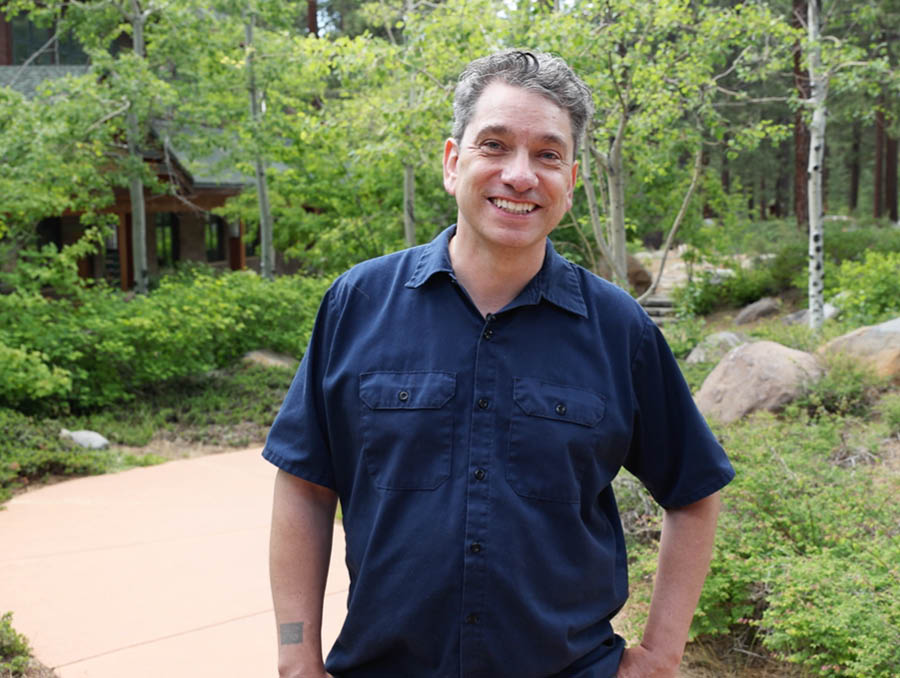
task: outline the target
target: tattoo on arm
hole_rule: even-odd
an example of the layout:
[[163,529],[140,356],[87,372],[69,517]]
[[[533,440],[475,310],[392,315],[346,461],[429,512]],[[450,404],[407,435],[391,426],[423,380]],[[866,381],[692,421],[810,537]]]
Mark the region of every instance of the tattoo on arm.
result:
[[303,640],[303,622],[298,622],[294,623],[285,623],[279,625],[279,636],[281,645],[302,644]]

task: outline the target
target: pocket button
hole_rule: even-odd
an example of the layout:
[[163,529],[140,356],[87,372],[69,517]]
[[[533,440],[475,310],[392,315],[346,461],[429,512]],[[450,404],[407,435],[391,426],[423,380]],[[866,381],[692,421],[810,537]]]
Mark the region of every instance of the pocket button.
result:
[[563,403],[557,403],[555,407],[555,410],[558,415],[563,416],[565,415],[567,411],[567,406]]

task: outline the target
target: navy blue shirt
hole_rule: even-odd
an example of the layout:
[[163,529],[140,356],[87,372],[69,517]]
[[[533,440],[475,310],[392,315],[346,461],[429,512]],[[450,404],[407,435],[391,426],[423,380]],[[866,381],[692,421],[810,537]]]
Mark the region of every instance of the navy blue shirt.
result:
[[627,598],[626,554],[622,527],[610,483],[623,466],[636,475],[664,508],[682,507],[717,491],[734,476],[727,458],[703,420],[659,330],[628,294],[559,256],[548,241],[543,268],[508,307],[484,318],[455,279],[447,251],[453,226],[429,244],[362,263],[338,278],[323,299],[310,345],[267,440],[264,457],[287,472],[337,491],[341,500],[350,583],[347,619],[325,665],[338,678],[472,678],[485,676],[608,678],[615,675],[624,645],[609,623]]

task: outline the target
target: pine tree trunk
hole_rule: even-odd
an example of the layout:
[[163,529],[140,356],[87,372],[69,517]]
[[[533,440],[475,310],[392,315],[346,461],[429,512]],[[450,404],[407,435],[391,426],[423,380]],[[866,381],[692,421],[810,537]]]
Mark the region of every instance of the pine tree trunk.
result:
[[822,70],[820,39],[820,0],[809,0],[808,5],[808,34],[811,47],[808,57],[809,79],[812,98],[813,113],[810,128],[810,146],[808,170],[809,182],[808,190],[809,200],[808,208],[809,218],[809,273],[808,277],[809,321],[811,329],[819,332],[824,321],[824,217],[823,174],[825,154],[826,108],[828,81]]
[[876,112],[875,123],[875,146],[873,176],[873,216],[877,219],[883,215],[884,201],[884,170],[885,164],[884,160],[885,140],[885,117],[883,109],[879,108]]
[[307,0],[307,25],[308,33],[318,37],[317,3],[317,0]]
[[855,121],[852,127],[852,136],[851,151],[849,161],[849,171],[850,177],[848,203],[850,211],[855,211],[858,206],[860,175],[861,126],[859,122]]
[[889,218],[895,223],[900,222],[900,215],[898,215],[898,140],[890,135],[886,135],[885,162],[885,208],[888,213]]

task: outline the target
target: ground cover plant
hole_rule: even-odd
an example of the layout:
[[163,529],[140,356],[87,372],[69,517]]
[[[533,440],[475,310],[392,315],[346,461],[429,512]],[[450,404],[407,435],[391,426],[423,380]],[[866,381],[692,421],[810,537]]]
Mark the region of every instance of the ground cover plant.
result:
[[0,618],[0,676],[14,678],[24,676],[30,660],[30,648],[26,639],[12,627],[12,613],[5,613]]
[[[165,383],[142,391],[132,400],[81,414],[52,417],[38,417],[7,408],[0,408],[0,501],[6,500],[17,490],[55,478],[104,473],[166,461],[163,456],[129,448],[146,446],[152,439],[161,437],[179,441],[185,445],[196,443],[226,447],[245,446],[262,441],[290,384],[293,372],[289,369],[238,364],[228,368],[189,379]],[[61,428],[98,430],[113,443],[107,450],[88,450],[80,448],[59,436]]]
[[[714,431],[728,451],[738,476],[723,492],[724,502],[712,566],[691,631],[696,643],[716,645],[715,638],[726,638],[724,654],[742,665],[780,660],[796,665],[803,675],[857,678],[892,678],[900,662],[900,509],[895,500],[900,492],[900,389],[841,356],[826,359],[826,375],[779,415],[759,414],[729,425],[714,425]],[[620,503],[629,535],[632,579],[639,610],[644,609],[654,570],[661,515],[638,484],[627,477],[618,480]],[[751,333],[809,351],[833,335],[853,328],[853,323],[826,325],[826,336],[816,335],[804,327],[787,327],[775,320],[755,326]],[[689,383],[695,391],[714,364],[686,366]]]

